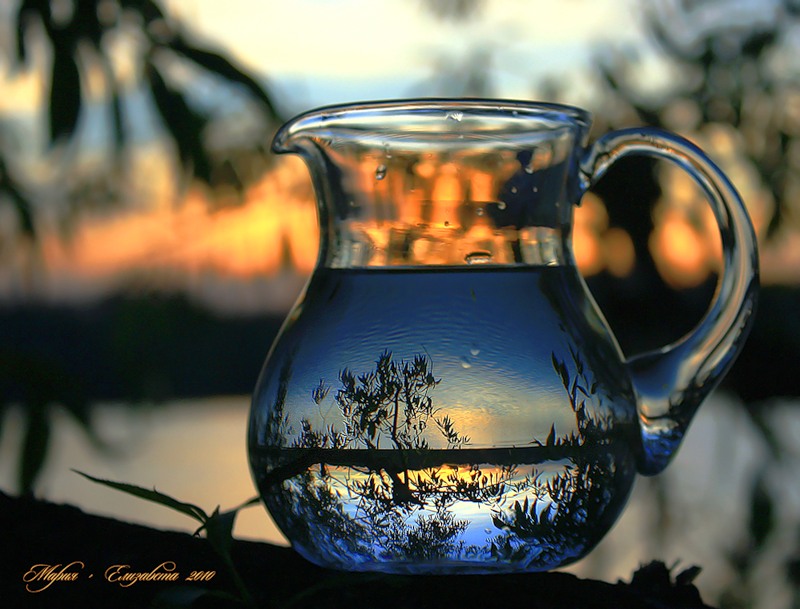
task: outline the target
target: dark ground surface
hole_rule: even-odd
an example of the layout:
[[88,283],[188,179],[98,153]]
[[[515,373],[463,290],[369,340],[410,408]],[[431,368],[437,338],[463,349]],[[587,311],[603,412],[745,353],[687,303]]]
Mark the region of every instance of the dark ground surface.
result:
[[[217,571],[210,582],[201,584],[211,589],[233,591],[233,586],[206,540],[183,533],[162,531],[87,514],[72,506],[59,505],[27,498],[14,498],[0,493],[0,542],[5,564],[0,572],[2,607],[100,609],[120,609],[149,607],[184,589],[190,571]],[[235,541],[232,553],[238,571],[260,607],[271,608],[443,608],[524,607],[532,609],[607,608],[646,608],[661,609],[706,607],[686,574],[672,574],[660,563],[652,563],[633,575],[630,582],[609,583],[582,579],[562,572],[493,576],[395,576],[343,573],[325,570],[308,563],[289,549],[261,543]],[[105,572],[116,565],[130,565],[130,571],[147,572],[167,561],[174,562],[183,582],[139,582],[126,588],[106,580]],[[79,574],[77,582],[57,581],[39,592],[28,592],[25,586],[43,586],[40,582],[25,583],[25,574],[37,565],[68,565],[80,560],[68,570]],[[193,607],[236,607],[238,603],[206,597],[196,602]]]

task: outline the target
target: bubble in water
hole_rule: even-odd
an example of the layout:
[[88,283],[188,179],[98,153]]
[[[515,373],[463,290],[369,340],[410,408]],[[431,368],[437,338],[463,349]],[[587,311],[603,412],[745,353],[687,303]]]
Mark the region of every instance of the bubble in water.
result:
[[468,358],[464,357],[460,358],[460,364],[463,369],[469,369],[473,366],[472,365]]
[[512,186],[510,190],[512,194],[516,194],[518,193],[518,189],[516,186]]
[[473,356],[477,356],[480,354],[480,350],[478,346],[476,344],[472,344],[471,348],[470,349],[470,354]]
[[499,201],[497,204],[498,211],[499,210],[505,210],[507,207],[507,205],[505,201]]
[[378,180],[382,180],[384,179],[386,175],[387,169],[386,165],[382,164],[381,164],[376,168],[375,175],[375,179]]
[[470,253],[465,256],[465,262],[470,265],[475,264],[486,264],[492,262],[492,255],[490,252],[482,250],[483,251],[475,251]]
[[484,210],[482,207],[478,207],[475,211],[476,215],[481,216],[483,216],[484,212]]
[[451,226],[450,225],[450,222],[446,220],[444,222],[444,226],[447,227]]
[[538,193],[538,189],[539,190],[537,186],[534,186],[532,190],[534,193]]

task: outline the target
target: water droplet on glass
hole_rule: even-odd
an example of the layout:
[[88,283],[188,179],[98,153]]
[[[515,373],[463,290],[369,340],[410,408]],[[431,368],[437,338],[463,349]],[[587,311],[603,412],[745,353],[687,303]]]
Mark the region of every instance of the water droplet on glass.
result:
[[460,357],[460,364],[462,368],[467,369],[468,369],[472,367],[472,365],[468,358],[464,357]]
[[504,210],[508,207],[507,206],[506,202],[502,201],[497,202],[497,206],[498,210]]
[[538,189],[539,190],[537,186],[534,186],[532,190],[533,190],[534,193],[538,193]]
[[380,164],[376,169],[375,174],[375,178],[376,180],[380,180],[384,179],[386,175],[387,169],[386,165],[382,164]]
[[448,111],[446,114],[445,118],[459,122],[463,119],[463,112],[459,111]]
[[492,262],[492,256],[490,252],[486,251],[475,251],[470,253],[465,256],[465,262],[468,264],[486,264]]
[[518,189],[516,186],[512,186],[510,190],[512,194],[516,194],[518,193]]
[[476,344],[473,344],[470,349],[470,352],[472,356],[477,356],[480,354],[480,350]]

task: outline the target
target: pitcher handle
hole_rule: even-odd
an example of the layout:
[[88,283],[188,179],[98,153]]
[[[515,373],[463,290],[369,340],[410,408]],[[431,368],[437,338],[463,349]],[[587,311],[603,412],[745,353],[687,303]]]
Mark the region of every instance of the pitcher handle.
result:
[[585,151],[579,167],[582,193],[597,182],[614,162],[628,155],[645,155],[664,158],[676,163],[691,175],[707,195],[719,227],[722,245],[723,269],[715,297],[706,314],[692,331],[677,341],[662,348],[631,357],[626,360],[637,401],[642,447],[637,467],[643,475],[657,474],[667,465],[681,441],[692,417],[703,400],[716,386],[735,360],[751,327],[758,287],[758,259],[754,231],[745,207],[733,185],[717,166],[696,146],[680,136],[654,128],[635,128],[611,132],[601,137]]

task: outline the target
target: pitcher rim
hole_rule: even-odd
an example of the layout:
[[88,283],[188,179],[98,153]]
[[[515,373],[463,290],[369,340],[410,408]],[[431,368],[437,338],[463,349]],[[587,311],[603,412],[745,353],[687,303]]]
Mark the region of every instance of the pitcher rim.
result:
[[366,117],[375,112],[404,112],[437,111],[455,113],[462,111],[479,110],[488,114],[494,112],[500,117],[510,113],[521,120],[528,118],[537,118],[544,120],[558,121],[577,126],[583,131],[587,131],[591,124],[592,116],[590,112],[579,107],[567,104],[510,99],[430,97],[424,98],[390,99],[340,103],[326,105],[302,112],[285,122],[274,135],[271,148],[273,152],[278,154],[296,151],[290,144],[293,139],[301,134],[326,124],[331,126],[348,122],[357,123],[357,117]]

